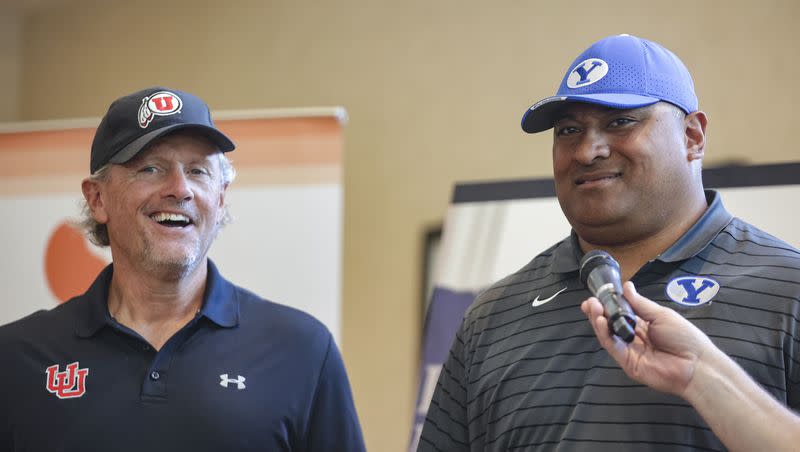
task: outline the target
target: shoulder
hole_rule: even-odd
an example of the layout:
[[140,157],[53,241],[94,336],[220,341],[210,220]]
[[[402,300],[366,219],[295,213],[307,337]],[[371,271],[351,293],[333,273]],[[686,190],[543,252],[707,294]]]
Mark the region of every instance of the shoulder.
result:
[[74,334],[77,319],[81,310],[81,306],[84,302],[80,297],[76,297],[50,310],[40,310],[0,327],[0,350],[13,343],[34,342],[41,342],[49,340],[59,341],[63,339],[65,334]]
[[701,262],[704,272],[714,276],[724,286],[722,290],[728,289],[730,298],[735,296],[740,304],[752,305],[778,312],[792,311],[795,317],[800,311],[800,255],[800,251],[790,244],[738,218],[733,218],[730,222],[697,257]]
[[326,326],[312,315],[299,309],[271,301],[225,278],[210,259],[208,265],[209,270],[210,292],[206,294],[206,303],[211,303],[218,309],[228,311],[235,309],[239,327],[240,333],[258,339],[258,334],[267,338],[278,337],[300,338],[308,337],[327,342],[331,336]]
[[750,260],[767,259],[771,261],[782,261],[788,263],[793,267],[800,269],[800,250],[784,241],[739,218],[733,218],[731,222],[718,234],[713,243],[718,249],[730,253],[732,257],[737,257]]
[[40,329],[43,315],[49,311],[40,310],[7,324],[0,326],[0,349],[3,349],[13,341],[19,339],[22,335],[26,335],[30,332]]
[[239,302],[239,319],[240,325],[250,331],[259,331],[271,337],[281,337],[292,340],[296,343],[317,347],[327,347],[332,337],[330,332],[324,324],[312,315],[299,309],[268,300],[242,287],[235,286],[236,296]]
[[556,250],[567,242],[569,237],[543,251],[520,269],[496,282],[479,294],[466,313],[466,317],[475,318],[485,315],[490,312],[512,308],[520,304],[528,304],[529,294],[533,291],[555,288],[556,291],[563,285],[564,275],[552,272],[552,266]]

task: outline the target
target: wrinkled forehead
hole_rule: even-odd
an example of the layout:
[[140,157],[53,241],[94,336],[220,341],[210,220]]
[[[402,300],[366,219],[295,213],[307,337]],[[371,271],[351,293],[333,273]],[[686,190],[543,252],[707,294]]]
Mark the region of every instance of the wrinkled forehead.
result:
[[164,135],[154,140],[144,149],[147,150],[154,147],[161,146],[165,144],[170,145],[190,145],[199,148],[210,149],[217,152],[221,152],[215,142],[202,131],[197,129],[191,129],[187,128],[174,131]]
[[181,130],[165,135],[154,140],[135,157],[130,162],[134,162],[142,159],[179,154],[186,157],[201,159],[211,159],[222,153],[216,144],[199,130]]

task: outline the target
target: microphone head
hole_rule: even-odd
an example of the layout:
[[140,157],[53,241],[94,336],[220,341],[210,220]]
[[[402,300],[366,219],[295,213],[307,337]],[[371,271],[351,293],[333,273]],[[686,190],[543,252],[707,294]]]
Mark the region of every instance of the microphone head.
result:
[[580,277],[581,281],[591,293],[599,299],[604,309],[604,315],[608,319],[610,331],[627,343],[632,342],[635,336],[636,317],[627,301],[622,294],[619,265],[610,254],[601,250],[593,250],[584,255],[580,263]]
[[580,265],[580,274],[579,272],[580,279],[583,285],[586,286],[589,276],[593,270],[600,266],[605,265],[611,266],[613,268],[618,272],[620,271],[619,265],[613,257],[608,253],[602,250],[592,250],[585,254],[581,260]]

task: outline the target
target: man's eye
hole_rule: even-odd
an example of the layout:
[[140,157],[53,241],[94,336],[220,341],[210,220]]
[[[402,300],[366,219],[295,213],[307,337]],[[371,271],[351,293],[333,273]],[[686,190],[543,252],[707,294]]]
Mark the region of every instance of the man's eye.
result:
[[562,127],[557,127],[556,130],[557,135],[563,136],[566,135],[570,135],[578,132],[580,130],[576,127],[570,126],[564,126]]
[[153,166],[148,166],[141,168],[139,171],[143,173],[155,173],[157,170],[157,168]]
[[633,119],[629,118],[618,118],[611,121],[610,126],[611,127],[621,127],[629,124],[635,122]]
[[194,175],[203,175],[208,174],[207,170],[206,170],[202,168],[195,168],[190,170],[190,173]]

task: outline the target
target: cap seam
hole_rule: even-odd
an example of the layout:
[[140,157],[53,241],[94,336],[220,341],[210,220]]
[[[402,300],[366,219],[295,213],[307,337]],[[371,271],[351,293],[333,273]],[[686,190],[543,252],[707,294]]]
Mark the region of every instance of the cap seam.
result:
[[651,85],[650,69],[648,65],[646,64],[648,55],[648,46],[646,42],[642,40],[638,42],[641,47],[642,55],[641,53],[642,62],[642,66],[644,69],[644,81],[645,85],[644,89],[647,93],[651,93],[652,83]]

